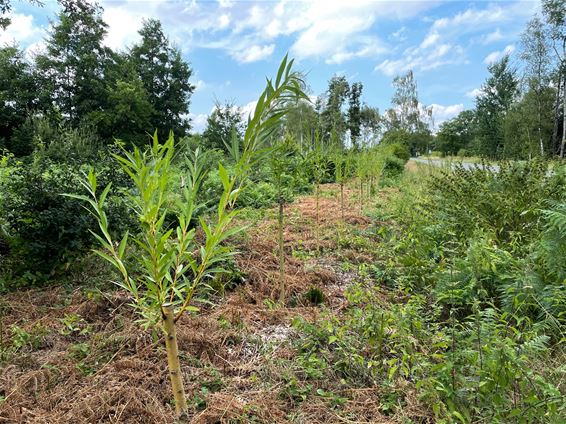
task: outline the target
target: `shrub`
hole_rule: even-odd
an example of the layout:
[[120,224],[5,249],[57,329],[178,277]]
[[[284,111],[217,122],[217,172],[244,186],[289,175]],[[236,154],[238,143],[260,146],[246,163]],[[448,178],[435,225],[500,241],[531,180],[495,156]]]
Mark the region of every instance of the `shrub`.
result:
[[406,162],[410,159],[410,153],[409,149],[406,145],[398,144],[400,143],[396,143],[388,147],[391,149],[391,153],[396,157]]
[[261,208],[268,207],[274,204],[277,200],[277,189],[272,183],[261,181],[245,185],[240,195],[239,202],[242,207]]
[[[4,255],[3,261],[8,265],[3,271],[13,276],[7,280],[7,288],[24,284],[42,283],[50,276],[58,272],[71,260],[88,249],[93,240],[89,230],[94,224],[92,217],[84,209],[79,201],[61,196],[65,192],[76,191],[88,166],[75,163],[58,162],[51,160],[44,151],[33,156],[32,161],[14,163],[10,170],[10,178],[0,180],[0,210],[5,223],[4,241],[9,245],[9,255]],[[103,183],[113,182],[116,187],[124,187],[123,174],[114,166],[108,163],[107,155],[100,155],[97,164]],[[111,197],[108,203],[108,212],[116,229],[132,226],[125,208],[124,201]]]
[[[384,398],[379,406],[383,414],[397,413],[403,406],[407,392],[403,388],[407,382],[415,382],[421,409],[433,414],[436,422],[535,422],[548,423],[559,422],[564,410],[560,389],[559,361],[553,365],[550,361],[543,364],[555,372],[546,373],[540,363],[548,344],[548,337],[541,335],[537,326],[489,307],[482,311],[475,308],[473,313],[461,322],[442,319],[441,310],[422,296],[414,295],[406,303],[383,306],[380,300],[381,293],[373,287],[354,285],[347,290],[348,308],[339,316],[325,313],[314,324],[298,318],[293,322],[300,335],[296,342],[302,374],[312,379],[331,381],[339,379],[350,387],[380,387],[396,400],[392,405]],[[520,415],[525,421],[515,421]]]
[[455,164],[453,170],[446,170],[431,178],[429,189],[431,197],[424,206],[430,217],[443,225],[445,234],[454,235],[460,240],[466,240],[474,234],[478,228],[491,232],[495,235],[495,242],[500,243],[525,245],[524,241],[537,236],[542,228],[541,221],[542,211],[549,200],[558,199],[563,193],[566,179],[562,173],[548,171],[548,163],[537,160],[524,163],[510,162],[501,162],[497,170],[481,163],[468,169],[461,164]]
[[459,157],[467,157],[472,156],[472,152],[470,150],[463,148],[462,148],[458,150],[457,155]]
[[403,173],[405,165],[405,161],[404,160],[394,156],[386,156],[384,162],[383,172],[383,176],[387,178],[394,178],[399,176]]
[[392,243],[395,265],[386,271],[401,288],[431,292],[443,306],[458,305],[462,317],[471,312],[471,305],[476,301],[492,304],[504,311],[539,322],[552,323],[546,334],[560,338],[558,327],[564,323],[566,308],[566,291],[563,283],[566,273],[563,257],[566,252],[566,242],[564,238],[564,188],[566,180],[564,168],[556,167],[550,173],[548,163],[538,160],[525,163],[500,163],[498,169],[477,165],[469,169],[457,164],[453,170],[432,170],[432,175],[422,186],[419,193],[401,187],[397,206],[398,222],[403,225],[403,230]]

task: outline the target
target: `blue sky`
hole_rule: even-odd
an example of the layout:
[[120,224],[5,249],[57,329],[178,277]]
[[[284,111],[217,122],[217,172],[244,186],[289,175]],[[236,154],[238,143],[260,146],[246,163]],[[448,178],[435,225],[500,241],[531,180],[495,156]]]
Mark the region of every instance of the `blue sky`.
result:
[[[142,19],[152,17],[160,19],[168,36],[180,49],[194,70],[193,83],[198,87],[192,98],[191,117],[196,130],[202,129],[215,101],[232,101],[249,111],[263,86],[265,75],[272,75],[286,52],[296,59],[296,68],[306,72],[313,95],[321,94],[333,74],[344,74],[350,82],[361,81],[364,85],[363,100],[383,111],[389,107],[392,91],[391,82],[394,76],[412,69],[417,79],[420,101],[425,105],[432,105],[437,124],[456,115],[459,111],[473,106],[475,94],[487,76],[487,64],[508,52],[516,56],[520,47],[520,35],[526,23],[540,8],[539,1],[381,1],[377,0],[265,1],[212,0],[206,1],[155,0],[102,0],[105,21],[110,25],[106,43],[112,48],[123,49],[137,41]],[[41,49],[46,30],[57,13],[58,5],[54,0],[44,0],[45,6],[41,8],[14,0],[13,23],[0,37],[0,43],[16,41],[30,53]]]

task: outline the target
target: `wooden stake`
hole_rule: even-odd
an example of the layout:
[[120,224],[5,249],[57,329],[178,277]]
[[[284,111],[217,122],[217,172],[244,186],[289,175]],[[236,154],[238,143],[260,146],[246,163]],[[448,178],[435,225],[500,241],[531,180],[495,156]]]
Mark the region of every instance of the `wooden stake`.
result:
[[170,303],[162,304],[162,321],[165,334],[166,349],[167,355],[169,372],[175,403],[176,411],[178,418],[182,420],[187,418],[188,407],[185,395],[181,370],[178,351],[178,345],[177,341],[173,307]]

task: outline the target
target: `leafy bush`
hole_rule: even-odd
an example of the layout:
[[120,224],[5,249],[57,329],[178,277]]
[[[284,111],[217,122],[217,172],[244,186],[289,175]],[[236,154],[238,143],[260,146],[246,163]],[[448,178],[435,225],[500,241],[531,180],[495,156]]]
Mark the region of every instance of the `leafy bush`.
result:
[[394,266],[385,267],[382,278],[389,282],[394,281],[400,288],[432,293],[437,301],[446,308],[450,305],[459,305],[461,318],[471,313],[471,305],[476,301],[493,304],[504,311],[539,322],[554,323],[545,333],[554,338],[563,337],[560,326],[566,324],[566,290],[563,283],[566,273],[563,257],[566,251],[564,234],[565,167],[556,167],[549,171],[548,163],[537,161],[524,163],[501,163],[498,170],[482,165],[477,165],[469,169],[457,164],[453,170],[428,170],[429,178],[420,177],[420,185],[404,177],[398,196],[391,198],[395,217],[402,226],[392,239],[388,251],[393,252],[391,260]]
[[[4,238],[9,246],[9,254],[4,255],[4,272],[11,274],[10,278],[6,275],[7,288],[23,284],[41,283],[62,268],[71,260],[89,248],[93,240],[89,230],[95,222],[78,201],[61,196],[62,193],[76,191],[83,174],[89,168],[86,164],[59,162],[52,160],[46,152],[39,152],[32,157],[30,162],[12,162],[10,169],[10,178],[0,179],[0,210],[5,222],[5,231]],[[108,213],[117,229],[132,226],[125,208],[125,203],[117,198],[110,198],[108,204]],[[112,182],[119,187],[124,187],[123,174],[107,161],[107,155],[101,156],[97,163],[103,182]]]
[[390,150],[392,155],[406,162],[410,159],[410,153],[409,148],[405,145],[397,143],[390,145],[389,148]]
[[472,156],[472,152],[468,149],[462,148],[458,150],[457,155],[459,157],[467,157]]
[[357,284],[346,292],[349,307],[339,316],[327,314],[315,323],[297,319],[294,323],[301,336],[296,342],[304,374],[312,379],[330,381],[340,379],[351,387],[379,387],[397,400],[392,405],[384,398],[380,406],[381,412],[387,414],[403,407],[406,394],[400,381],[415,382],[421,403],[420,408],[433,414],[438,422],[559,422],[565,411],[558,385],[560,381],[559,364],[545,363],[557,373],[545,373],[536,364],[547,349],[548,338],[541,333],[541,328],[489,307],[482,311],[478,309],[467,319],[459,322],[453,319],[443,320],[441,310],[422,296],[412,296],[407,303],[382,306],[379,290],[364,284]]
[[243,189],[240,195],[239,201],[241,206],[255,208],[262,208],[272,206],[277,200],[277,189],[271,182],[260,182],[262,181],[250,184],[247,184]]
[[465,240],[470,237],[479,229],[491,232],[495,235],[495,242],[513,246],[524,245],[524,241],[531,239],[541,231],[541,219],[547,202],[560,198],[564,193],[565,177],[563,172],[550,173],[546,161],[531,161],[526,163],[510,162],[501,162],[497,170],[484,164],[478,164],[468,169],[461,164],[455,164],[453,170],[444,171],[430,180],[430,199],[424,206],[430,217],[441,224],[445,233],[449,238],[453,235],[460,240]]
[[393,178],[397,177],[403,173],[405,165],[405,161],[404,160],[394,156],[386,156],[384,162],[383,172],[383,176],[387,178]]

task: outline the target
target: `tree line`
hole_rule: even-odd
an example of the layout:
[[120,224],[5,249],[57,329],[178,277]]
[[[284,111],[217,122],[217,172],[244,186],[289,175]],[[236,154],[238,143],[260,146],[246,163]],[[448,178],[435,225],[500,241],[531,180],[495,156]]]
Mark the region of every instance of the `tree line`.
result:
[[16,45],[3,46],[0,51],[0,146],[19,156],[30,154],[39,144],[49,142],[49,133],[56,133],[62,128],[82,129],[95,134],[102,140],[110,142],[115,138],[126,140],[134,145],[147,144],[149,133],[158,128],[164,137],[170,130],[177,136],[187,135],[190,128],[188,116],[191,95],[195,89],[189,80],[193,72],[190,66],[182,58],[179,49],[173,46],[165,34],[160,21],[153,19],[144,20],[140,33],[140,41],[124,51],[114,51],[103,44],[109,26],[102,19],[102,9],[99,5],[83,0],[59,0],[61,9],[45,41],[45,48],[28,61],[23,51]]
[[[17,45],[0,47],[0,147],[17,156],[26,156],[65,130],[71,129],[85,132],[108,145],[117,139],[136,146],[146,145],[155,129],[163,139],[171,130],[178,140],[190,134],[189,105],[195,87],[190,81],[193,71],[164,33],[161,23],[155,19],[144,20],[140,32],[140,41],[124,51],[114,51],[103,44],[108,28],[102,17],[102,7],[85,0],[59,0],[61,9],[45,41],[45,49],[29,60]],[[566,0],[542,0],[542,15],[533,17],[522,34],[519,53],[516,57],[506,56],[488,66],[489,74],[475,101],[475,107],[435,127],[432,107],[426,107],[419,100],[416,78],[411,70],[393,79],[394,92],[389,109],[383,111],[362,101],[363,82],[349,82],[344,75],[335,75],[329,80],[327,89],[313,101],[301,100],[291,107],[278,137],[286,133],[294,138],[304,150],[312,149],[317,139],[341,147],[359,149],[381,143],[405,145],[415,155],[436,151],[443,155],[478,156],[497,158],[564,157],[566,140]],[[242,138],[246,126],[242,111],[232,103],[218,104],[209,116],[203,134],[193,136],[192,144],[223,150],[232,137]],[[2,0],[0,8],[9,12],[10,2]]]
[[488,67],[490,75],[482,86],[473,109],[464,111],[441,126],[436,138],[435,149],[445,154],[478,155],[493,158],[520,158],[525,159],[537,156],[549,157],[556,156],[564,157],[566,142],[566,0],[542,0],[542,16],[536,15],[528,22],[521,36],[519,53],[515,61],[509,54]]

